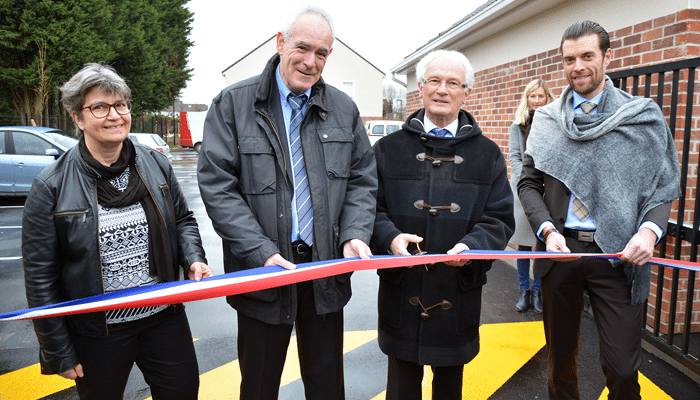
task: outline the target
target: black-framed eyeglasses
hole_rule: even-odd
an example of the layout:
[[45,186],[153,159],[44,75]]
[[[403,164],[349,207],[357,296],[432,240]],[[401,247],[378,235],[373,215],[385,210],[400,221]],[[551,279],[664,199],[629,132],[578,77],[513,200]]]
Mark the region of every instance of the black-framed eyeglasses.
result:
[[102,103],[98,103],[90,106],[86,106],[81,109],[89,109],[92,114],[95,118],[104,118],[108,116],[112,107],[120,115],[124,115],[129,114],[132,108],[132,103],[131,99],[126,101],[122,101],[112,104]]

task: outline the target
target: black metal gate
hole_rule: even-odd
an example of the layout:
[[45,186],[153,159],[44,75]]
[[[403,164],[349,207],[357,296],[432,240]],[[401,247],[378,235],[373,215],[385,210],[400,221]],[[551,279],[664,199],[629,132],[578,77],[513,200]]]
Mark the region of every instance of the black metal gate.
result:
[[[691,59],[609,73],[608,75],[617,87],[632,94],[656,99],[657,103],[663,110],[677,143],[682,139],[681,168],[681,196],[677,204],[677,219],[668,221],[667,235],[660,244],[660,257],[668,257],[667,253],[673,252],[672,259],[697,261],[700,223],[700,197],[697,193],[697,180],[688,178],[689,170],[693,170],[695,176],[700,170],[700,159],[697,155],[700,141],[700,127],[699,118],[693,115],[695,93],[696,67],[700,66],[700,57]],[[700,301],[694,300],[696,272],[690,271],[686,280],[681,278],[679,269],[659,267],[656,282],[656,299],[651,298],[645,307],[647,322],[651,318],[652,324],[646,324],[643,336],[644,340],[663,352],[700,377],[700,333],[692,333],[693,323],[693,309],[700,307]],[[670,276],[670,302],[667,313],[664,317],[668,319],[666,332],[661,332],[664,292],[668,276]],[[684,309],[679,309],[679,292],[685,290]],[[653,306],[653,317],[648,315],[646,310]],[[682,312],[682,321],[677,321],[676,314]],[[640,81],[645,93],[640,94]],[[673,238],[673,243],[668,245],[668,237]],[[691,154],[698,159],[691,162]],[[670,84],[665,80],[671,75]],[[631,80],[631,87],[627,86]],[[684,285],[678,284],[685,281]]]

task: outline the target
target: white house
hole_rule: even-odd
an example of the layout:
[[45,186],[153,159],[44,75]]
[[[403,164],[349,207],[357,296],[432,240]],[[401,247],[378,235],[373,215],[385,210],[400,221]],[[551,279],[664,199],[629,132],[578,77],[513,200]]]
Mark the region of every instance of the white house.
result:
[[[328,59],[322,75],[325,82],[347,93],[356,103],[364,122],[382,117],[382,87],[385,74],[357,53],[336,37],[333,46],[332,52]],[[227,86],[247,78],[260,74],[270,57],[276,53],[276,34],[249,53],[222,71]]]

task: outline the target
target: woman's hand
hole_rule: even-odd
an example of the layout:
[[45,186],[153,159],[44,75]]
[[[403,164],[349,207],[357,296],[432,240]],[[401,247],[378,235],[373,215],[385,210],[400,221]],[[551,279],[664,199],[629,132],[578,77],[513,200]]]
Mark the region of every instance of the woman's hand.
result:
[[57,374],[60,376],[67,379],[74,380],[79,377],[81,378],[84,376],[83,372],[83,368],[81,364],[78,364],[78,365],[64,372]]
[[211,277],[215,275],[214,274],[210,267],[206,264],[201,262],[193,262],[188,271],[188,278],[196,281],[200,281],[203,278]]

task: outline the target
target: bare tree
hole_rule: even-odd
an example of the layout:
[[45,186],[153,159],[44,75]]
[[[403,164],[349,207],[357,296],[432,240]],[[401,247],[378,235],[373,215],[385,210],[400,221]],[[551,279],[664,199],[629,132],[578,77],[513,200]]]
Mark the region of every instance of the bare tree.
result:
[[385,80],[383,87],[383,119],[392,120],[403,120],[404,118],[406,97],[406,88],[390,80]]

